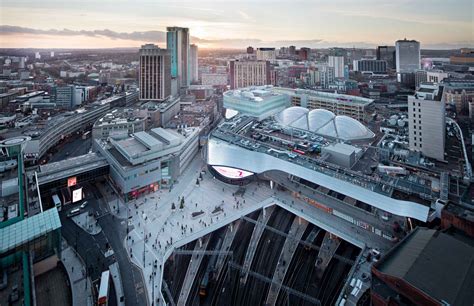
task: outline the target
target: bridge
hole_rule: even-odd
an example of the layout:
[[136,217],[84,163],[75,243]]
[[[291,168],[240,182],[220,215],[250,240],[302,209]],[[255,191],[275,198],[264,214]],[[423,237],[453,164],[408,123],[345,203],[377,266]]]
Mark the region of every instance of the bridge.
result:
[[109,173],[109,164],[105,158],[96,153],[89,153],[87,154],[40,166],[39,172],[37,172],[38,184],[43,191],[55,188],[59,188],[68,187],[68,179],[75,177],[75,184],[86,182],[94,179],[98,177]]

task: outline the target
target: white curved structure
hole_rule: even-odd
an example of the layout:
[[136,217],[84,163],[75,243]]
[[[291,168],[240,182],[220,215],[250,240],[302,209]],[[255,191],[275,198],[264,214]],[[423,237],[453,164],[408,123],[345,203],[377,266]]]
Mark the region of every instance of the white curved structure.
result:
[[348,196],[377,208],[396,215],[414,218],[421,221],[426,222],[429,212],[429,207],[415,202],[398,200],[356,185],[351,183],[303,166],[285,159],[275,157],[269,154],[245,149],[218,139],[210,137],[208,144],[208,165],[215,166],[222,166],[240,169],[258,174],[273,170],[278,170],[310,181],[327,188]]
[[345,140],[347,141],[369,139],[373,138],[375,134],[358,121],[350,117],[342,115],[336,115],[330,111],[323,109],[317,109],[309,111],[308,109],[298,106],[294,106],[286,109],[275,115],[275,120],[282,125],[303,130],[306,130],[323,136]]

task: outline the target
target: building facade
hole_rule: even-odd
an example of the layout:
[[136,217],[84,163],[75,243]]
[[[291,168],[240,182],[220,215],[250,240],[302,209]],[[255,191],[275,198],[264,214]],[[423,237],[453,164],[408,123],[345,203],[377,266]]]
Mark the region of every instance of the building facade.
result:
[[405,39],[403,40],[398,40],[395,45],[396,49],[396,66],[397,78],[400,83],[402,79],[402,74],[411,74],[420,69],[421,58],[420,53],[420,44],[418,41]]
[[376,52],[377,60],[385,60],[387,63],[387,68],[392,69],[396,69],[396,50],[394,46],[378,46]]
[[270,76],[270,61],[248,61],[234,60],[230,61],[229,72],[230,88],[234,89],[252,86],[258,86],[267,85],[271,83]]
[[276,49],[274,48],[257,48],[256,54],[257,60],[269,61],[273,62],[272,61],[276,60]]
[[142,46],[139,52],[140,56],[139,71],[140,100],[147,100],[162,101],[168,98],[171,94],[170,56],[169,51],[161,49],[157,46],[152,44],[148,44]]
[[334,74],[335,78],[343,78],[345,77],[344,66],[344,57],[342,56],[329,56],[328,59],[328,66],[334,68]]
[[354,60],[353,63],[353,69],[354,71],[365,72],[382,73],[386,73],[387,69],[387,61],[383,60],[363,59],[361,60]]
[[271,90],[275,92],[285,94],[290,97],[290,105],[304,107],[310,109],[325,109],[330,111],[337,115],[345,115],[360,121],[367,120],[370,110],[374,100],[365,98],[340,94],[311,90],[295,89],[275,87]]
[[178,88],[185,87],[190,85],[190,65],[189,61],[190,45],[190,36],[188,28],[174,27],[167,27],[167,48],[171,53],[171,76],[177,79],[178,83]]
[[190,79],[191,77],[190,83],[194,83],[198,82],[198,46],[194,44],[190,45],[190,54],[189,58],[190,66]]
[[442,93],[443,89],[437,85],[424,83],[426,84],[421,84],[414,96],[408,96],[409,140],[409,146],[410,150],[421,152],[425,156],[439,160],[444,161],[446,120],[445,117],[445,104]]

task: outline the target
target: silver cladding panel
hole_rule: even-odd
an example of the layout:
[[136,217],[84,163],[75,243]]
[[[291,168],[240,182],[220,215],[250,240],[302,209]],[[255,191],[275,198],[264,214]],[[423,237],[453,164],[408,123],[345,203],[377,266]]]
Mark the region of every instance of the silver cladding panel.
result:
[[429,207],[414,202],[408,201],[397,200],[338,179],[307,168],[294,163],[283,160],[264,153],[260,153],[242,148],[214,138],[209,138],[207,163],[212,166],[227,166],[257,173],[261,173],[272,170],[277,170],[300,177],[332,190],[366,203],[377,208],[399,216],[411,217],[424,222],[428,219]]

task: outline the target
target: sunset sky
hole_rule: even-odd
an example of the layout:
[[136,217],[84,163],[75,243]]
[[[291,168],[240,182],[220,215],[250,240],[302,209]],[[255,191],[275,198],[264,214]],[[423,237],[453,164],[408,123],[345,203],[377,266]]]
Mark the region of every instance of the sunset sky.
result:
[[82,1],[46,0],[0,0],[0,47],[67,48],[137,47],[146,42],[152,42],[164,46],[163,34],[167,26],[189,27],[194,42],[201,47],[241,48],[249,45],[278,47],[293,44],[299,47],[328,47],[332,46],[353,47],[371,47],[381,44],[393,44],[398,39],[406,38],[419,40],[424,48],[453,48],[474,46],[473,0],[324,0],[247,0],[239,1],[213,0],[209,1],[121,0]]

